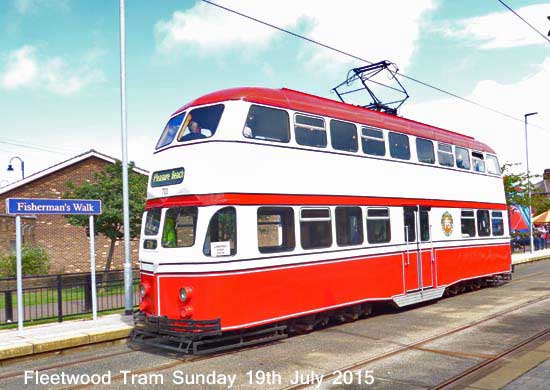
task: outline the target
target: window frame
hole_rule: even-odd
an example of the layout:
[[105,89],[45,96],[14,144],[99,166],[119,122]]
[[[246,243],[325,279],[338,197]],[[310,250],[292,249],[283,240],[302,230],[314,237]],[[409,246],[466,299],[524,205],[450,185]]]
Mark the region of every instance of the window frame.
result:
[[[234,206],[225,206],[218,209],[213,213],[211,215],[207,227],[203,242],[202,248],[202,252],[205,257],[210,258],[215,257],[211,255],[211,252],[208,254],[205,253],[205,246],[207,237],[209,236],[210,226],[213,217],[221,211],[227,209],[233,209],[235,217],[235,238],[234,253],[231,253],[231,245],[230,248],[230,254],[222,257],[226,258],[229,257],[233,257],[237,255],[238,251],[238,227],[237,208]],[[211,238],[208,243],[210,244],[212,243]],[[214,241],[217,242],[219,241]],[[210,247],[209,250],[210,252]]]
[[[287,206],[261,206],[257,208],[256,216],[256,220],[258,243],[258,251],[263,254],[277,253],[290,252],[296,250],[296,240],[295,217],[294,208]],[[291,231],[289,233],[291,238],[290,243],[292,246],[287,245],[269,246],[260,247],[260,220],[259,222],[260,213],[265,210],[284,210],[283,213],[273,213],[268,215],[283,215],[284,212],[288,212],[290,209],[290,216],[291,220],[287,221]],[[284,230],[285,224],[281,218],[283,245],[285,242],[285,234]]]
[[219,120],[215,129],[211,129],[205,128],[212,132],[210,136],[203,139],[210,139],[214,137],[220,125],[221,120],[225,111],[226,106],[224,102],[217,102],[219,103],[209,104],[201,106],[190,107],[185,110],[186,114],[175,139],[179,143],[186,143],[190,141],[196,141],[202,139],[188,140],[181,139],[189,134],[184,134],[184,130],[189,124],[192,119],[191,112],[200,109],[204,109],[217,106],[221,106],[222,107]]
[[[490,237],[492,233],[491,225],[492,221],[491,220],[491,214],[489,210],[483,209],[479,209],[477,210],[476,211],[476,226],[477,232],[479,237]],[[481,228],[481,224],[480,226],[481,221],[480,214],[483,214],[482,213],[487,215],[487,229],[483,230]]]
[[[314,148],[326,149],[328,146],[328,139],[326,127],[327,127],[326,123],[325,118],[320,116],[298,112],[294,112],[293,121],[294,139],[297,145]],[[325,146],[314,146],[300,143],[296,134],[296,127],[300,127],[308,129],[312,131],[323,131],[325,135]],[[309,117],[309,118],[318,119],[323,122],[323,128],[311,125],[304,124],[300,124],[296,119],[298,116]]]
[[[404,161],[410,161],[411,159],[411,153],[410,140],[408,135],[406,134],[401,133],[392,131],[388,131],[388,140],[390,155],[391,158]],[[398,150],[393,150],[392,145],[393,145],[392,138],[393,137],[399,137],[402,139],[406,139],[407,141],[407,148],[408,156],[407,158],[397,157],[397,155],[393,153]]]
[[[417,158],[418,162],[425,164],[434,165],[436,162],[436,158],[434,144],[432,140],[424,138],[418,137],[417,136],[415,142]],[[419,142],[423,142],[431,144],[432,162],[424,161],[420,160],[419,146]]]
[[[387,153],[386,139],[384,130],[379,128],[374,127],[365,125],[361,125],[360,129],[361,133],[361,149],[364,154],[371,156],[385,157]],[[381,142],[384,148],[384,153],[380,154],[368,153],[365,147],[367,141]],[[376,137],[372,135],[364,135],[363,130],[379,132],[381,135],[381,137]]]
[[[299,210],[299,216],[300,238],[300,245],[302,250],[313,250],[329,248],[334,244],[334,239],[332,229],[333,226],[332,221],[332,211],[330,207],[301,207]],[[329,227],[328,231],[330,235],[330,240],[329,244],[325,246],[309,247],[304,247],[304,236],[302,233],[302,222],[306,223],[317,222],[329,222]],[[308,211],[311,210],[328,210],[328,217],[317,217],[319,218],[311,217],[302,217],[303,211]]]
[[[486,173],[486,166],[484,156],[485,155],[481,152],[473,151],[472,149],[471,153],[472,167],[472,171],[478,173]],[[480,163],[483,168],[483,170],[478,170],[475,168],[476,164],[476,160],[480,162]]]
[[[472,238],[477,237],[477,227],[476,214],[474,209],[461,209],[461,234],[463,238]],[[473,220],[473,235],[467,235],[467,233],[464,233],[462,223],[462,219]],[[470,213],[471,211],[472,215],[468,215],[464,215],[465,212]]]
[[[468,148],[457,146],[455,146],[455,164],[458,169],[470,171],[472,170],[472,167],[470,155],[470,151]],[[468,164],[468,168],[459,166],[458,161],[457,154],[459,150],[461,151],[465,151],[465,155],[467,156],[468,160],[467,159]]]
[[[456,164],[455,163],[455,157],[452,144],[450,144],[442,142],[438,142],[437,154],[438,164],[441,166],[445,167],[454,168]],[[441,162],[440,153],[446,155],[450,155],[451,157],[451,165],[444,164]],[[448,146],[450,150],[450,151],[445,150],[440,147],[446,147]]]
[[[391,219],[391,213],[389,207],[366,207],[365,220],[366,221],[365,225],[367,240],[367,244],[383,244],[392,242]],[[372,241],[372,243],[370,239],[369,228],[369,220],[374,221],[372,220],[378,221],[382,220],[387,222],[386,229],[387,227],[387,241]],[[369,216],[369,211],[386,211],[388,215],[384,216]]]
[[[503,212],[501,211],[496,211],[492,210],[491,213],[490,217],[491,221],[491,235],[497,237],[505,236],[504,235],[505,231],[504,224],[504,219]],[[501,228],[501,234],[495,234],[494,221],[495,220],[500,220]],[[496,216],[494,215],[497,214]]]
[[[337,246],[341,247],[358,246],[364,244],[364,238],[363,215],[363,209],[359,206],[337,206],[334,211],[335,217],[336,239]],[[355,209],[359,211],[359,216],[358,220],[359,222],[358,231],[360,235],[360,242],[356,243],[341,243],[340,240],[338,217],[339,216],[338,211],[344,209]],[[350,220],[346,218],[346,223]],[[347,217],[350,214],[346,214]]]
[[[243,126],[242,133],[243,137],[249,140],[254,140],[270,142],[275,142],[287,144],[291,142],[292,136],[290,117],[289,112],[286,110],[281,108],[253,103],[249,107],[246,116],[245,122]],[[248,119],[250,115],[251,110],[256,107],[263,109],[274,110],[283,112],[286,114],[287,136],[287,140],[279,140],[272,138],[259,138],[251,136],[247,136],[245,133],[245,129],[247,128]]]

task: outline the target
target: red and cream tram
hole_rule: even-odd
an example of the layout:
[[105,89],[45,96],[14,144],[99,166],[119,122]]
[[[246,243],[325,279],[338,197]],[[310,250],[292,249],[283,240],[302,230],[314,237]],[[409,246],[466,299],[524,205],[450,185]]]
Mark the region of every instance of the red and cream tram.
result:
[[508,225],[503,184],[496,154],[490,147],[467,136],[398,117],[287,89],[237,88],[207,94],[178,109],[170,118],[155,148],[155,168],[150,178],[140,244],[141,300],[133,338],[137,341],[195,353],[224,336],[242,346],[256,338],[244,339],[248,335],[282,338],[284,326],[312,326],[325,323],[330,317],[353,318],[369,313],[372,301],[393,301],[398,307],[439,298],[446,292],[455,293],[466,286],[478,287],[491,278],[508,278],[511,268]]

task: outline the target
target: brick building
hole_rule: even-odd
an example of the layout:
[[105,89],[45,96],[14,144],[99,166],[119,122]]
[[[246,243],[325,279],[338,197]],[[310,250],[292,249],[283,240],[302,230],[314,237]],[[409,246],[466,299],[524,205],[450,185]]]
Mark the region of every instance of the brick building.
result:
[[[61,198],[68,189],[66,183],[70,180],[77,186],[85,182],[94,181],[94,174],[101,171],[106,164],[114,164],[116,159],[92,150],[82,154],[45,169],[7,186],[0,188],[0,253],[5,253],[15,248],[15,217],[6,214],[5,203],[5,198]],[[63,215],[38,215],[36,216],[22,217],[22,231],[23,243],[40,246],[47,250],[51,258],[51,264],[50,273],[89,272],[89,239],[86,232],[86,228],[70,225]],[[108,253],[110,240],[105,236],[98,234],[95,241],[97,270],[103,270],[105,265]],[[122,268],[124,256],[124,248],[123,241],[117,241],[115,248],[111,269]],[[132,260],[137,267],[137,259],[138,243],[136,239],[131,242],[132,254]],[[133,168],[136,173],[147,175],[147,171],[137,168]]]

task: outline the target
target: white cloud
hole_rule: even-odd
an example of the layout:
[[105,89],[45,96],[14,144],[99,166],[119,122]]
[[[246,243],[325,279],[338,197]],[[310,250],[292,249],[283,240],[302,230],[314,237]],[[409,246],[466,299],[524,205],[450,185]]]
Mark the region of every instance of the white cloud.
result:
[[19,49],[12,51],[8,56],[6,63],[5,69],[2,75],[1,84],[5,89],[17,89],[17,88],[31,85],[38,76],[38,69],[35,51],[35,48],[31,46],[25,45]]
[[[449,37],[453,37],[465,40],[469,43],[482,49],[492,49],[536,45],[549,45],[546,41],[515,15],[503,7],[502,11],[476,17],[464,19],[452,22],[447,22],[433,28],[434,31],[438,31]],[[550,15],[550,3],[531,5],[514,10],[536,28],[544,34],[548,31],[548,23],[547,16]]]
[[[306,0],[297,1],[285,0],[269,2],[250,0],[218,0],[217,3],[285,28],[301,31],[311,38],[371,60],[388,59],[399,64],[401,69],[407,68],[415,49],[423,14],[434,8],[435,0],[421,0],[413,2],[404,0],[389,0],[375,4],[366,1],[340,0],[337,7],[330,1]],[[240,48],[247,51],[256,49],[267,49],[275,40],[285,36],[280,32],[199,1],[195,6],[187,10],[174,12],[170,19],[157,22],[155,29],[158,49],[166,54],[178,49],[198,48],[202,51],[211,53],[230,48]],[[311,65],[320,65],[324,67],[338,66],[352,62],[350,58],[307,44],[307,50],[301,58]]]
[[[523,122],[509,119],[453,98],[447,98],[402,106],[402,114],[406,117],[470,135],[492,147],[498,153],[501,163],[508,161],[525,163],[525,135]],[[529,117],[529,123],[540,126],[547,129],[543,130],[533,126],[529,127],[530,168],[533,172],[542,173],[543,169],[550,168],[550,155],[547,150],[550,143],[550,109],[548,105],[548,87],[550,83],[550,57],[547,57],[543,63],[538,65],[534,72],[517,83],[511,84],[501,84],[491,80],[480,81],[471,93],[466,97],[475,101],[482,102],[492,107],[521,119],[526,112],[540,112],[537,116]]]
[[97,60],[102,56],[101,51],[94,49],[84,55],[82,60],[76,64],[69,64],[61,57],[46,57],[39,55],[37,47],[26,45],[10,52],[6,56],[5,66],[0,71],[0,87],[10,91],[22,88],[45,89],[58,95],[67,95],[75,93],[94,83],[104,80],[103,72],[97,68]]

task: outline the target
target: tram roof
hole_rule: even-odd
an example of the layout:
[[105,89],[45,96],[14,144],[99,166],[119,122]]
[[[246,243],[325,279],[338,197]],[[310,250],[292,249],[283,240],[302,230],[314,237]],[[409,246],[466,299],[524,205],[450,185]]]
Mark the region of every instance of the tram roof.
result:
[[476,140],[472,137],[426,124],[412,120],[325,98],[286,88],[276,89],[253,87],[242,87],[216,91],[202,96],[188,103],[177,110],[174,114],[193,106],[208,104],[232,100],[239,100],[282,108],[364,124],[443,142],[465,147],[475,150],[496,153],[489,146]]

